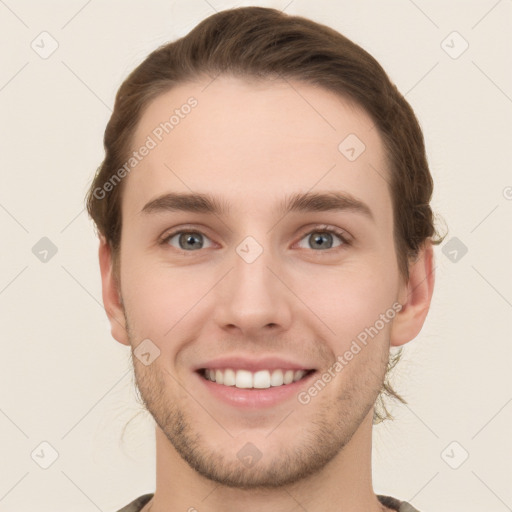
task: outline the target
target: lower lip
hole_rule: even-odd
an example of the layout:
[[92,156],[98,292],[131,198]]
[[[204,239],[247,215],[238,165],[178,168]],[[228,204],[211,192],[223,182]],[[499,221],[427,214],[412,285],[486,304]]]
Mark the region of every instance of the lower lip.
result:
[[315,371],[298,381],[286,385],[271,387],[263,389],[241,389],[234,386],[226,386],[206,379],[196,372],[195,373],[200,380],[213,396],[226,403],[233,406],[245,408],[258,408],[271,407],[291,398],[297,395],[301,389],[308,385],[317,372]]

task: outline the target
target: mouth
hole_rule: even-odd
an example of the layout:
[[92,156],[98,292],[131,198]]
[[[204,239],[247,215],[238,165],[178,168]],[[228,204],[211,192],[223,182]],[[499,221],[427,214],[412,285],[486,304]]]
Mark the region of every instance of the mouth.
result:
[[312,362],[299,361],[290,355],[266,354],[251,354],[231,353],[223,356],[201,362],[192,371],[201,392],[212,398],[212,404],[229,405],[231,412],[234,408],[244,412],[270,410],[285,404],[292,405],[294,400],[298,402],[298,394],[311,384],[319,372],[318,368],[311,368]]
[[292,385],[308,378],[308,377],[317,370],[313,369],[306,370],[304,369],[297,370],[287,369],[264,369],[253,372],[245,369],[223,368],[201,368],[196,371],[204,380],[209,381],[221,386],[247,390],[263,390],[271,388],[283,388]]

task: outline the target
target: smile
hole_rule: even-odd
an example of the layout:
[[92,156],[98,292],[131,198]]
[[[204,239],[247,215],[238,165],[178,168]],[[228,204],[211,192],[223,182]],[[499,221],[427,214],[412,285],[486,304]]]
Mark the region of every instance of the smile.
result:
[[235,370],[230,368],[222,369],[213,369],[207,368],[199,371],[200,375],[206,379],[224,386],[233,386],[240,389],[263,389],[273,387],[285,386],[303,379],[307,375],[315,370],[286,370],[282,369],[251,371],[241,369]]

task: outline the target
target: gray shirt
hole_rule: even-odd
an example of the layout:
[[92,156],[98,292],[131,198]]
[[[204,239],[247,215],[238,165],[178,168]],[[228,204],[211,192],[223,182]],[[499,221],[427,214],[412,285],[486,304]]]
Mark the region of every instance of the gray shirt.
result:
[[[398,500],[392,497],[380,495],[377,495],[377,497],[381,503],[387,507],[397,511],[398,512],[420,512],[407,502]],[[148,503],[154,494],[150,493],[141,496],[130,503],[126,506],[119,510],[118,512],[140,512],[144,506]]]

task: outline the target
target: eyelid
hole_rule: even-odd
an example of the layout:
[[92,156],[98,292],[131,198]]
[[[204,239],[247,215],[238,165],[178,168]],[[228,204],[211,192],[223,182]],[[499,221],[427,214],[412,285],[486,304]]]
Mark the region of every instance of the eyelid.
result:
[[343,241],[344,245],[350,245],[353,241],[353,237],[345,230],[341,228],[334,226],[326,224],[316,224],[311,227],[306,228],[305,231],[302,232],[301,239],[305,236],[314,232],[328,232],[336,235]]
[[[177,235],[184,233],[197,233],[207,238],[214,244],[215,244],[209,235],[205,233],[206,229],[204,228],[198,228],[197,225],[182,225],[178,228],[172,228],[166,231],[159,237],[157,241],[159,245],[163,245],[167,244],[170,239]],[[173,248],[178,251],[185,252],[197,252],[195,251],[184,251],[177,248]]]

